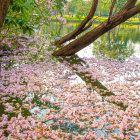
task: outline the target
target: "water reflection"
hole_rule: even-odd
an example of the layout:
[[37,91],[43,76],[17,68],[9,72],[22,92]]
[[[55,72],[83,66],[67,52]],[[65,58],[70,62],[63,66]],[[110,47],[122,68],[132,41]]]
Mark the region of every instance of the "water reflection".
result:
[[[115,28],[110,31],[102,36],[90,45],[81,51],[77,53],[80,57],[84,57],[85,56],[89,58],[90,57],[95,57],[100,58],[100,57],[104,58],[117,59],[121,61],[123,61],[128,57],[132,56],[133,54],[138,55],[136,49],[136,48],[139,49],[140,41],[139,37],[140,35],[140,26],[138,25],[126,25],[122,24]],[[67,25],[63,25],[57,22],[52,22],[49,27],[43,26],[42,29],[43,27],[42,33],[50,33],[53,38],[53,39],[60,38],[60,37],[69,33],[75,29],[78,25],[77,23],[70,23]],[[93,27],[95,27],[99,24],[94,24]],[[89,55],[86,55],[87,54]]]
[[[118,27],[119,28],[115,28],[104,35],[99,38],[101,39],[99,39],[93,43],[93,52],[96,57],[101,58],[99,57],[108,58],[112,59],[110,58],[116,59],[120,61],[123,61],[128,57],[132,56],[135,52],[134,53],[135,45],[136,43],[140,43],[138,36],[140,36],[140,32],[138,31],[136,31],[135,34],[133,30],[126,32],[126,29]],[[131,37],[134,35],[136,37]]]

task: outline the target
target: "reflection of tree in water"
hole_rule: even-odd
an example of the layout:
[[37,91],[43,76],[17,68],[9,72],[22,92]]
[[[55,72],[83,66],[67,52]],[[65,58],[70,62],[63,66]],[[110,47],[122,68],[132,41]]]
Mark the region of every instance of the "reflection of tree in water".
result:
[[107,33],[98,40],[93,43],[94,45],[93,49],[93,53],[98,57],[109,58],[117,59],[121,61],[124,61],[126,58],[127,57],[131,56],[134,52],[133,43],[135,43],[139,42],[139,41],[138,37],[140,33],[134,29],[129,30],[131,31],[126,31],[126,29],[118,27],[119,28],[116,28]]
[[57,23],[53,22],[48,25],[50,26],[42,26],[41,30],[42,34],[49,34],[52,39],[55,38],[60,37],[60,35],[63,29],[63,25],[61,23],[57,22],[55,22]]
[[74,27],[73,25],[63,25],[62,23],[58,22],[51,22],[49,26],[43,26],[41,32],[42,30],[42,34],[50,34],[50,37],[53,39],[59,38],[65,34],[67,34],[69,32],[73,31]]

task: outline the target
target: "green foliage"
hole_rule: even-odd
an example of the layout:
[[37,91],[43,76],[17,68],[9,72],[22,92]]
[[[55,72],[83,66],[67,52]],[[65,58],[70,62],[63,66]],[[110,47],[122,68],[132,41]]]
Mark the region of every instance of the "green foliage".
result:
[[66,5],[67,1],[68,0],[55,0],[56,4],[57,4],[56,7],[58,11],[61,11],[65,3]]
[[35,1],[37,0],[11,0],[7,15],[5,19],[5,23],[3,29],[6,31],[8,28],[9,35],[14,33],[18,35],[18,34],[22,33],[21,32],[25,34],[28,33],[30,36],[34,31],[34,29],[38,29],[42,24],[48,24],[50,21],[50,16],[52,16],[54,9],[58,9],[60,11],[63,7],[63,5],[68,1],[64,0],[60,1],[61,0],[50,1],[53,3],[49,3],[51,2],[47,0]]
[[[71,0],[68,4],[67,9],[67,13],[71,12],[73,14],[78,15],[78,17],[83,15],[87,15],[89,12],[90,7],[91,5],[91,1],[77,0]],[[80,15],[79,13],[80,11]]]
[[79,19],[81,19],[82,15],[82,12],[78,11],[76,14],[76,18]]
[[15,32],[13,33],[17,34],[22,31],[24,33],[28,33],[30,35],[34,32],[33,27],[35,23],[36,22],[31,22],[34,10],[33,9],[35,5],[32,0],[12,0],[10,4],[10,6],[8,10],[7,17],[5,19],[4,29],[6,30],[8,26],[9,32],[9,34]]

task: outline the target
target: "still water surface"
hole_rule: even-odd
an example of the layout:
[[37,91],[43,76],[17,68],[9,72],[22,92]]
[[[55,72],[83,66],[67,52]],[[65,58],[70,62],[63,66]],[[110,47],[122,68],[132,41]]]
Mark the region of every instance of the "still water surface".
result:
[[[134,57],[139,60],[140,56],[140,26],[132,25],[121,25],[105,34],[84,49],[78,52],[76,58],[83,60],[87,63],[88,63],[88,68],[93,70],[93,65],[94,61],[88,62],[92,59],[97,58],[103,60],[102,62],[107,61],[105,60],[113,61],[115,60],[117,64],[115,65],[119,64],[122,65],[128,62],[126,61]],[[77,24],[61,25],[58,23],[52,23],[51,22],[50,27],[43,27],[43,30],[41,34],[49,33],[52,37],[57,38],[66,34],[70,32],[75,28],[76,28]],[[69,80],[69,83],[72,84],[78,83],[83,84],[92,84],[93,89],[95,85],[101,87],[102,90],[102,86],[103,85],[99,86],[102,82],[102,84],[106,84],[107,83],[103,80],[91,83],[93,82],[88,77],[89,76],[82,75],[82,76],[78,73],[71,76],[70,77],[75,79],[73,80]],[[126,70],[126,73],[123,73],[125,74],[114,78],[113,82],[119,83],[118,82],[118,81],[122,83],[125,82],[125,79],[128,75]],[[104,131],[95,130],[100,135],[104,134],[106,135],[108,134]],[[68,59],[70,60],[66,59],[70,66],[74,63],[76,64],[76,62],[70,62],[72,58]],[[138,92],[133,92],[134,95],[138,98],[139,98],[139,96]],[[134,81],[132,82],[139,86],[140,82],[138,81]],[[126,108],[122,106],[124,105],[118,103],[117,105],[123,108]],[[130,75],[134,75],[135,78],[136,76],[132,70]],[[140,74],[138,70],[137,77],[137,79]],[[103,68],[102,72],[105,74],[105,70]],[[98,25],[94,25],[93,28],[97,26]],[[96,70],[94,71],[101,72],[101,71],[100,71]],[[117,129],[114,133],[118,131]],[[109,94],[106,96],[110,96]],[[86,77],[88,80],[87,82]],[[109,83],[109,81],[106,82]]]
[[[79,56],[86,57],[94,57],[92,56],[98,57],[102,56],[105,57],[117,59],[121,59],[125,60],[126,58],[132,56],[134,53],[138,58],[140,55],[140,26],[138,25],[128,25],[122,24],[108,32],[102,36],[93,43],[88,47],[85,49],[88,54],[89,55],[87,55],[83,53],[85,51],[78,52]],[[78,25],[77,23],[68,23],[68,25],[62,25],[58,23],[52,22],[50,25],[50,26],[45,27],[47,26],[42,27],[42,33],[40,34],[44,34],[48,33],[49,34],[56,39],[74,30]],[[93,27],[94,28],[99,24],[94,24]],[[90,49],[89,51],[87,50]]]

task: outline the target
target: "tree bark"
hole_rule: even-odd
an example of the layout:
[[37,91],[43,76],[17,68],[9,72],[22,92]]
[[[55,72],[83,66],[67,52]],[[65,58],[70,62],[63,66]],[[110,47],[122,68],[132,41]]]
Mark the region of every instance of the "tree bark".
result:
[[127,9],[128,10],[134,7],[137,1],[138,0],[128,0],[126,4],[123,6],[121,10]]
[[112,4],[110,8],[108,20],[109,23],[110,19],[110,18],[112,14],[114,6],[115,6],[116,0],[113,0]]
[[72,55],[84,48],[88,45],[90,44],[102,35],[108,31],[112,29],[118,25],[124,22],[128,19],[140,12],[140,4],[135,6],[134,6],[137,0],[128,0],[128,1],[120,11],[114,15],[110,17],[110,22],[108,22],[108,19],[102,23],[94,29],[90,31],[84,35],[70,43],[69,44],[62,47],[58,50],[54,52],[53,53],[54,56],[65,56]]
[[[60,39],[59,39],[55,41],[55,45],[60,45],[68,41],[73,39],[77,36],[84,31],[86,30],[84,28],[88,29],[86,28],[88,27],[85,27],[88,22],[92,19],[96,10],[98,4],[98,0],[93,0],[92,6],[88,15],[81,23],[74,31],[69,34],[68,34]],[[88,26],[89,26],[92,24],[90,23]]]
[[3,25],[5,17],[7,13],[10,2],[10,0],[0,0],[0,31],[1,33],[1,29]]

